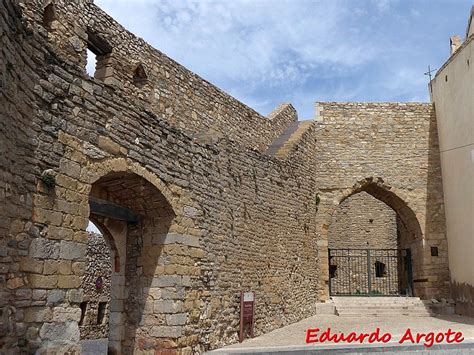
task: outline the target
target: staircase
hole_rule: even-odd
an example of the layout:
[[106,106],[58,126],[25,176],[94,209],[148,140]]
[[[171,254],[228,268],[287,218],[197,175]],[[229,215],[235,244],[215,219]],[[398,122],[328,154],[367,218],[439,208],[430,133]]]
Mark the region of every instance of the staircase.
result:
[[285,130],[267,149],[266,154],[279,158],[283,158],[292,150],[294,146],[300,139],[303,134],[311,124],[314,121],[297,121],[290,124]]
[[422,317],[420,316],[431,316],[432,314],[425,305],[424,302],[417,297],[332,297],[332,301],[329,301],[336,307],[336,313],[340,316],[362,317],[363,316],[398,316],[400,315]]

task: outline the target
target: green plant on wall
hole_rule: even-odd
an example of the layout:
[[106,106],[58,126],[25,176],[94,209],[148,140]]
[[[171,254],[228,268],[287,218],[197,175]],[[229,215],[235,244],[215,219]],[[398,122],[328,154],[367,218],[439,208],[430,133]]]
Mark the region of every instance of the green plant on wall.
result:
[[55,176],[50,173],[46,172],[41,175],[40,179],[47,188],[54,188],[56,184],[56,181]]

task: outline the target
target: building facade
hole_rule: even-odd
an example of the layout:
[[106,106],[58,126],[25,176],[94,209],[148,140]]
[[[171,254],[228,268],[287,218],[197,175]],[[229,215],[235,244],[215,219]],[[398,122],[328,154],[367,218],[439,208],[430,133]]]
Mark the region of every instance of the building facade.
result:
[[474,36],[474,6],[469,18],[464,42],[457,36],[451,37],[451,56],[439,70],[430,84],[432,100],[436,109],[436,115],[438,122],[443,181],[445,195],[447,234],[449,249],[452,294],[456,302],[457,313],[474,316],[474,261],[472,257],[474,250],[474,72],[473,68],[474,52],[473,40]]

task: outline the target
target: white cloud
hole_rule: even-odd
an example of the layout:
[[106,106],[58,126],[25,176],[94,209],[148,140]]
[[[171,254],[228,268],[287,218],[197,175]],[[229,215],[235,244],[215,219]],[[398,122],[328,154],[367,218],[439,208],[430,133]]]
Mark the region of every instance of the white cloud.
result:
[[150,2],[137,2],[132,5],[128,2],[120,2],[104,0],[96,2],[128,28],[142,36],[153,45],[205,77],[219,77],[222,82],[235,80],[246,81],[248,85],[260,85],[263,81],[271,86],[300,82],[315,74],[314,70],[324,65],[326,69],[338,71],[344,68],[349,68],[371,60],[375,52],[370,43],[366,43],[351,39],[353,35],[346,25],[347,16],[352,16],[341,0],[321,2],[305,1],[296,2],[270,1],[163,1],[158,4]]
[[398,0],[173,0],[148,1],[112,0],[95,0],[95,2],[133,33],[143,38],[156,48],[258,111],[266,114],[282,101],[292,101],[302,118],[312,117],[314,101],[368,101],[409,100],[413,98],[428,98],[426,79],[423,75],[425,66],[443,62],[446,58],[440,45],[451,34],[454,15],[458,16],[461,27],[465,25],[465,17],[470,8],[470,0],[458,0],[464,4],[453,8],[448,2],[436,1],[428,7],[425,1],[403,3]]

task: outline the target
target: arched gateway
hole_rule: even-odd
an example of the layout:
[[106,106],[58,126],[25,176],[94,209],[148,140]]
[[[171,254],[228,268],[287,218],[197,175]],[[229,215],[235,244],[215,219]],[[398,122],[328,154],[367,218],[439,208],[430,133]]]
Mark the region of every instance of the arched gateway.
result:
[[327,217],[322,224],[321,233],[325,242],[320,250],[321,263],[327,263],[327,273],[322,281],[329,295],[371,295],[388,296],[401,295],[412,296],[418,293],[417,287],[413,282],[413,275],[417,275],[421,270],[423,258],[418,258],[423,244],[423,233],[416,215],[407,203],[398,195],[404,192],[396,192],[381,179],[368,178],[360,181],[350,188],[335,193],[331,192],[331,202],[322,203],[323,214]]

